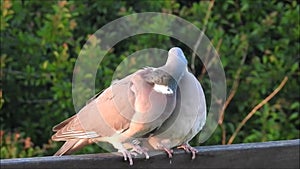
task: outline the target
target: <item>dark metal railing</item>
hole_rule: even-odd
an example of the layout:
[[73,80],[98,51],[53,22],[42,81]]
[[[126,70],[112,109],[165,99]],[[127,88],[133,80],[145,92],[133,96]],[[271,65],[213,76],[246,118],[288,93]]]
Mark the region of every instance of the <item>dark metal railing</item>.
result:
[[6,159],[1,160],[1,169],[16,168],[32,169],[39,168],[37,169],[48,168],[73,168],[75,169],[84,168],[88,169],[93,168],[101,169],[116,168],[273,168],[299,168],[299,147],[300,139],[295,140],[276,141],[257,143],[238,144],[228,145],[204,146],[196,147],[199,151],[195,160],[191,160],[191,155],[181,150],[176,150],[172,159],[171,160],[162,152],[156,153],[147,160],[142,157],[134,159],[134,165],[130,167],[128,163],[123,161],[121,156],[111,153],[95,154],[75,155],[56,157],[52,156],[28,158]]

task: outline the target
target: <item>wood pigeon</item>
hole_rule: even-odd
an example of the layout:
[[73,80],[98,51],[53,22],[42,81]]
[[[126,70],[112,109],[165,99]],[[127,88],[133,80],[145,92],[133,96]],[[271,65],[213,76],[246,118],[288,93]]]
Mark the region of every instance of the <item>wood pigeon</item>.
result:
[[[75,115],[69,118],[52,128],[55,133],[51,139],[55,141],[66,141],[62,147],[54,154],[60,156],[64,154],[69,154],[81,148],[86,145],[96,142],[107,142],[112,144],[117,150],[123,154],[125,160],[129,159],[130,166],[133,162],[131,156],[132,152],[127,150],[122,144],[129,143],[138,137],[142,137],[150,132],[155,130],[161,126],[165,120],[169,118],[176,105],[177,84],[185,73],[187,66],[187,61],[180,48],[175,47],[169,50],[166,64],[157,68],[150,67],[139,70],[134,73],[129,75],[122,79],[115,82],[101,93],[97,95]],[[132,144],[133,148],[136,145]]]
[[[188,69],[186,68],[182,77],[178,84],[178,89],[175,109],[171,116],[163,123],[161,127],[152,133],[148,138],[144,139],[140,139],[143,147],[148,149],[163,150],[167,152],[170,158],[172,157],[172,152],[171,148],[179,146],[178,148],[182,148],[188,152],[192,152],[192,159],[194,159],[196,154],[197,150],[189,145],[188,143],[196,134],[200,132],[205,124],[206,120],[206,102],[204,93],[200,83],[199,82],[192,73],[188,72]],[[183,51],[177,53],[183,57],[184,57]]]

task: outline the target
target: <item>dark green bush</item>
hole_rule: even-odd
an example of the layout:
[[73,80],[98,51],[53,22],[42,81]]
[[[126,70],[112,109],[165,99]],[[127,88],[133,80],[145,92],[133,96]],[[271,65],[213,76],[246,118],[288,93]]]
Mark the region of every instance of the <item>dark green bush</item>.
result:
[[[48,142],[52,134],[51,127],[75,113],[72,101],[72,75],[75,62],[83,45],[88,37],[104,25],[120,17],[137,12],[147,12],[151,11],[171,13],[187,20],[203,30],[215,46],[219,53],[225,70],[229,95],[236,78],[239,83],[236,93],[225,111],[225,118],[222,124],[226,131],[223,143],[228,141],[228,137],[232,135],[238,124],[250,111],[276,88],[286,75],[289,79],[281,91],[258,111],[244,126],[235,139],[234,143],[290,139],[299,138],[299,31],[299,4],[295,1],[235,1],[231,0],[214,2],[205,1],[201,2],[177,0],[163,1],[85,1],[43,1],[1,0],[1,83],[0,100],[1,116],[0,120],[2,132],[20,133],[23,138],[28,138],[37,147],[18,156],[9,155],[12,151],[21,152],[23,146],[16,146],[18,150],[11,150],[6,142],[2,140],[6,135],[1,136],[1,158],[22,157],[53,154],[54,148],[42,148]],[[191,60],[191,50],[183,46],[177,41],[164,36],[154,35],[140,35],[121,41],[108,55],[110,59],[104,59],[98,71],[96,86],[99,91],[109,85],[114,71],[116,67],[127,54],[146,48],[155,47],[167,50],[172,46],[178,45],[184,48],[189,61]],[[222,144],[222,131],[219,126],[215,133],[205,144]],[[94,147],[86,147],[82,152],[96,152],[101,151]],[[202,65],[200,61],[196,60],[196,66],[200,70]],[[196,76],[200,79],[202,71],[196,71]],[[202,80],[204,87],[208,85],[208,81]],[[192,143],[198,145],[196,137]],[[91,96],[83,96],[84,100]]]

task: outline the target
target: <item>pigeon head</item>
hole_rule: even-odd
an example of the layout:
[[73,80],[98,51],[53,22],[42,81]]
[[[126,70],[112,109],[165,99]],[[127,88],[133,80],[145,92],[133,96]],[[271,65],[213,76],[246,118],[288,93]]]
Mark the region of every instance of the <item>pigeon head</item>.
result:
[[174,47],[170,49],[168,53],[168,59],[166,64],[175,64],[179,66],[186,66],[187,64],[187,60],[182,50],[178,47]]
[[163,67],[164,70],[168,73],[177,81],[179,81],[182,76],[187,69],[187,60],[182,50],[178,47],[174,47],[170,49],[168,53],[168,58],[166,63]]

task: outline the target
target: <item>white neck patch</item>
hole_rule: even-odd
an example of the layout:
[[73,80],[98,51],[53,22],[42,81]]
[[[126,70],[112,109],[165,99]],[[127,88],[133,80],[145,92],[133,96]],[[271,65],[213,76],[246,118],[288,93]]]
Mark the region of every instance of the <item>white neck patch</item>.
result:
[[164,85],[154,84],[154,87],[153,88],[156,92],[164,94],[173,94],[174,93],[172,89],[167,86]]

